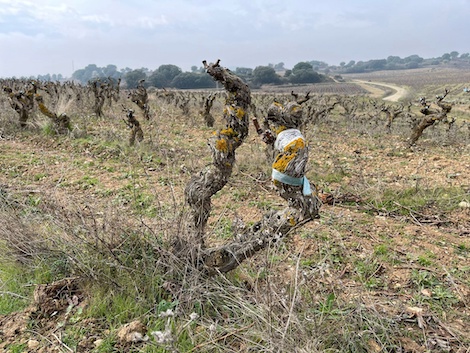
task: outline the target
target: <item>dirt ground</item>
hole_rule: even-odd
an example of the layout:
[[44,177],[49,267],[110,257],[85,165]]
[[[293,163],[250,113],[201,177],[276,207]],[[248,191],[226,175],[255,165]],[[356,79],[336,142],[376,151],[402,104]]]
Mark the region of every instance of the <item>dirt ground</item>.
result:
[[380,98],[389,90],[393,90],[393,93],[384,97],[383,100],[393,102],[397,102],[401,99],[407,95],[407,90],[403,87],[387,83],[374,82],[370,81],[356,80],[352,81],[358,84],[369,92],[372,97]]
[[[288,246],[286,258],[301,256],[305,264],[302,279],[313,286],[328,286],[345,302],[361,301],[364,305],[392,317],[409,321],[410,330],[424,331],[435,340],[435,351],[463,352],[464,342],[470,342],[470,285],[468,273],[456,277],[455,272],[469,271],[470,222],[470,148],[460,145],[442,146],[424,138],[414,149],[407,149],[402,142],[402,136],[392,135],[377,138],[322,126],[307,131],[311,150],[309,179],[319,187],[324,197],[320,220],[308,224],[285,241]],[[182,118],[177,122],[192,147],[184,158],[167,146],[155,149],[160,161],[142,161],[142,154],[130,153],[121,159],[102,155],[92,148],[76,147],[66,139],[22,134],[0,140],[0,186],[9,193],[42,197],[53,194],[55,198],[75,207],[98,209],[109,207],[117,198],[127,177],[122,176],[137,171],[143,178],[138,187],[158,196],[158,203],[184,205],[183,190],[190,176],[204,165],[207,160],[197,160],[210,133],[193,127]],[[29,352],[69,351],[60,338],[60,322],[66,322],[70,313],[87,304],[74,279],[67,279],[62,282],[37,287],[33,303],[22,312],[0,316],[0,351],[12,343],[26,343]],[[270,168],[263,165],[263,146],[252,130],[247,141],[239,150],[237,168],[230,182],[213,201],[214,207],[210,222],[211,230],[220,229],[222,218],[231,219],[238,217],[247,223],[257,221],[268,208],[281,206],[283,202],[276,194],[267,175],[259,172]],[[408,206],[397,203],[392,211],[379,205],[382,196],[371,197],[374,189],[408,190],[413,188],[418,191],[456,188],[466,195],[465,201],[442,210],[431,202],[419,211],[407,210]],[[430,305],[415,306],[412,299],[417,296],[433,298],[432,289],[425,286],[418,289],[412,283],[413,273],[421,270],[430,271],[448,285],[455,301],[448,314],[435,312]],[[355,262],[377,256],[380,248],[395,261],[382,261],[371,278],[379,273],[384,285],[366,291],[358,280]],[[276,266],[279,280],[288,283],[298,274],[294,262],[285,261]],[[402,340],[406,352],[426,352],[422,345],[404,336]],[[90,334],[82,341],[81,351],[92,349],[101,336]],[[336,256],[343,258],[336,265],[329,262],[309,264],[309,259],[318,259],[320,253],[329,258]],[[31,317],[41,321],[39,335],[35,335],[27,328]],[[391,102],[397,100],[406,92],[393,85],[386,86],[398,92],[388,97]],[[157,226],[158,220],[144,215],[147,226]],[[39,344],[41,334],[51,342],[47,349]],[[255,257],[245,266],[259,266],[260,259]],[[381,348],[372,342],[370,351],[379,352]],[[215,231],[210,241],[222,242]],[[126,210],[129,205],[121,204],[114,211]],[[169,176],[170,166],[172,171],[179,170],[179,176]],[[371,89],[371,82],[360,82],[361,86]],[[422,258],[432,262],[434,266],[427,266]]]

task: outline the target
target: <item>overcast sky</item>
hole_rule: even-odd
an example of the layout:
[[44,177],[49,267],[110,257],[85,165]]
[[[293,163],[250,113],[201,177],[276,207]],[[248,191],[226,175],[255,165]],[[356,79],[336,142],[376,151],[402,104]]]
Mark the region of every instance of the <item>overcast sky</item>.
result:
[[17,77],[51,73],[70,77],[74,70],[93,64],[102,67],[113,63],[119,70],[128,67],[135,70],[143,67],[154,70],[163,64],[173,64],[188,72],[193,64],[199,67],[204,59],[213,62],[220,57],[222,65],[230,68],[259,66],[284,62],[286,69],[301,61],[320,60],[332,65],[344,62],[386,58],[391,55],[403,57],[415,54],[425,58],[436,57],[452,51],[463,53],[470,52],[470,0],[211,0],[0,0],[0,77]]

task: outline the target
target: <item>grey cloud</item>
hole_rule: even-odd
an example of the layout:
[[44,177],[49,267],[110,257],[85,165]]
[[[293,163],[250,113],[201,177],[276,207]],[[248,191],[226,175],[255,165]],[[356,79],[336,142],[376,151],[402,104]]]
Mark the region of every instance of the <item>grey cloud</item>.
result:
[[[0,76],[58,73],[72,75],[72,61],[76,70],[92,63],[102,66],[113,63],[120,68],[129,67],[134,68],[145,67],[154,69],[163,64],[175,64],[187,70],[204,59],[211,61],[220,58],[224,65],[254,67],[283,61],[289,68],[299,61],[322,60],[334,65],[342,61],[385,58],[390,55],[405,56],[415,54],[426,57],[436,56],[452,50],[468,52],[466,29],[470,8],[469,0],[438,1],[434,0],[354,0],[311,1],[307,0],[241,0],[237,1],[203,0],[177,0],[141,1],[138,6],[131,0],[70,0],[65,3],[59,0],[46,0],[40,3],[22,0],[0,0]],[[8,48],[8,55],[4,54],[3,48]]]

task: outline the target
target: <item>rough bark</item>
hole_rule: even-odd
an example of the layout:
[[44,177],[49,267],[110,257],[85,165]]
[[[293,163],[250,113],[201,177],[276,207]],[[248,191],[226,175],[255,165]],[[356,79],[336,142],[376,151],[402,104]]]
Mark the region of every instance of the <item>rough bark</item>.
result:
[[144,137],[144,134],[139,122],[135,117],[134,114],[134,110],[123,107],[123,111],[127,112],[126,113],[127,120],[123,120],[130,129],[131,129],[129,137],[129,145],[132,146],[134,145],[136,140],[139,142],[143,141]]
[[223,116],[227,127],[216,132],[208,141],[208,145],[212,154],[213,161],[211,165],[193,177],[185,188],[185,198],[191,209],[191,232],[199,244],[204,248],[204,237],[205,229],[211,210],[211,197],[224,187],[230,178],[235,160],[235,151],[243,142],[247,136],[249,127],[248,110],[251,100],[250,89],[242,80],[227,69],[220,66],[218,61],[214,64],[203,61],[204,66],[208,74],[225,87],[227,94]]
[[64,113],[58,115],[46,107],[44,100],[42,96],[38,94],[36,94],[35,98],[38,104],[39,110],[45,115],[50,118],[53,125],[55,131],[59,134],[63,134],[67,133],[70,129],[70,118]]
[[[264,215],[262,219],[249,228],[244,228],[235,234],[231,241],[221,246],[206,248],[204,242],[204,231],[211,208],[210,198],[225,185],[232,172],[232,167],[235,160],[235,149],[240,146],[248,133],[248,117],[246,111],[250,105],[249,90],[245,85],[229,71],[221,68],[218,63],[209,65],[204,62],[206,69],[214,78],[223,83],[228,92],[228,96],[224,114],[227,124],[226,129],[220,131],[208,142],[213,155],[213,163],[210,167],[191,179],[186,189],[186,197],[188,204],[192,207],[193,232],[200,246],[191,250],[192,258],[197,268],[207,271],[210,274],[227,272],[236,268],[246,259],[289,234],[292,230],[312,220],[318,215],[319,202],[315,195],[305,196],[302,192],[302,187],[286,185],[278,185],[281,196],[288,200],[288,207],[279,211],[271,211]],[[285,107],[275,102],[273,109],[282,114],[277,115],[280,123],[295,126],[302,121],[302,111],[300,105],[296,102],[288,102]],[[301,152],[293,150],[292,163],[286,163],[286,172],[293,168],[295,177],[303,175],[308,150],[303,148]]]
[[384,105],[380,107],[381,111],[385,113],[386,117],[386,122],[385,127],[388,133],[391,133],[391,128],[393,123],[398,116],[404,113],[404,106],[403,104],[397,107],[390,106],[386,106]]
[[301,217],[297,210],[288,207],[281,211],[272,211],[266,214],[263,219],[252,226],[242,233],[235,235],[234,239],[230,242],[218,247],[203,249],[199,255],[199,267],[204,269],[211,273],[215,273],[219,272],[224,273],[228,272],[236,268],[245,260],[251,257],[271,244],[275,243],[287,235],[293,230],[312,220],[310,219],[305,219],[299,223],[295,222]]
[[16,92],[15,93],[11,87],[3,87],[4,92],[8,94],[8,100],[12,108],[18,113],[20,125],[22,128],[26,127],[27,122],[34,107],[34,97],[37,91],[37,86],[35,82],[31,82],[25,93],[23,90]]
[[408,147],[413,146],[422,135],[425,129],[433,125],[438,122],[447,122],[447,114],[452,110],[452,105],[448,103],[442,102],[449,92],[447,88],[442,96],[437,96],[436,99],[437,99],[436,103],[439,109],[432,109],[430,104],[429,104],[424,97],[420,98],[420,104],[422,105],[422,109],[420,111],[424,116],[416,125],[413,130],[408,140]]
[[[225,186],[232,173],[232,169],[235,162],[235,152],[248,135],[249,120],[247,111],[250,107],[251,100],[249,88],[243,81],[228,70],[219,66],[219,60],[214,65],[203,62],[205,69],[214,79],[222,83],[227,92],[226,104],[223,113],[227,127],[216,132],[208,142],[213,158],[212,164],[191,178],[185,189],[186,200],[191,208],[190,234],[197,242],[190,245],[175,241],[175,253],[180,256],[190,256],[196,267],[210,274],[227,272],[236,268],[246,259],[287,235],[291,231],[315,218],[318,213],[319,201],[316,195],[304,195],[302,187],[289,185],[278,185],[281,196],[288,200],[288,207],[279,211],[273,210],[264,215],[262,219],[249,228],[243,228],[236,232],[233,239],[221,246],[213,247],[205,247],[205,229],[211,209],[211,197]],[[275,102],[267,116],[276,124],[289,128],[297,127],[302,122],[302,110],[299,102],[289,102],[285,106]],[[302,147],[280,152],[280,154],[293,152],[284,165],[286,173],[293,173],[292,177],[301,177],[305,172],[308,149]],[[308,94],[301,102],[308,101]]]
[[136,90],[130,92],[129,97],[131,100],[133,102],[142,110],[144,117],[146,120],[150,120],[151,115],[150,113],[150,109],[148,99],[148,94],[146,89],[144,85],[143,84],[145,80],[140,80]]
[[204,121],[208,127],[213,127],[215,120],[211,113],[211,108],[212,110],[213,103],[216,97],[215,94],[211,93],[204,100],[203,106],[203,110],[200,111],[200,115],[203,117]]

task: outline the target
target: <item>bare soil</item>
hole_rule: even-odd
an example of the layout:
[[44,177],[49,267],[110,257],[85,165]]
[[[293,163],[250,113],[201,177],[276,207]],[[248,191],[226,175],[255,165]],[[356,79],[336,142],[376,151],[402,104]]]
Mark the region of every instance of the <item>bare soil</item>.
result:
[[[309,179],[319,187],[324,197],[320,220],[309,223],[285,240],[286,251],[274,269],[277,280],[287,285],[297,278],[307,283],[316,302],[321,303],[326,292],[333,292],[345,303],[358,303],[406,326],[416,337],[404,333],[400,339],[405,352],[446,351],[464,353],[470,343],[470,280],[468,272],[470,268],[470,209],[464,204],[440,208],[431,202],[418,211],[397,202],[393,210],[380,207],[380,190],[431,190],[456,188],[466,195],[466,203],[470,202],[470,148],[464,145],[443,146],[424,138],[415,149],[405,149],[402,135],[370,136],[328,126],[311,127],[307,134],[311,150]],[[136,215],[128,202],[117,202],[132,173],[134,187],[155,196],[158,203],[178,209],[184,206],[183,190],[190,177],[208,163],[204,143],[211,133],[188,122],[187,117],[179,116],[162,125],[160,145],[151,149],[156,157],[146,159],[150,147],[145,145],[117,156],[83,145],[74,146],[72,139],[37,136],[27,133],[0,140],[0,186],[9,193],[46,197],[50,194],[72,207],[95,210],[110,209],[129,214],[130,221],[156,228],[161,226],[161,219],[147,215]],[[13,343],[28,344],[28,352],[60,352],[68,350],[58,335],[61,322],[67,322],[70,313],[86,305],[86,294],[81,292],[74,279],[66,279],[62,282],[37,286],[33,303],[23,311],[0,316],[0,351]],[[238,150],[237,167],[228,185],[213,199],[214,209],[210,221],[209,242],[221,244],[220,231],[224,220],[238,218],[247,223],[256,221],[270,208],[282,207],[284,201],[276,195],[269,179],[269,165],[265,163],[263,145],[252,130],[248,141]],[[448,305],[430,285],[417,286],[413,277],[420,271],[432,274],[445,284],[454,301]],[[402,87],[386,83],[356,81],[373,95],[384,94],[383,87],[397,91],[388,100],[397,102],[406,92]],[[91,351],[105,334],[103,328],[96,325],[96,331],[91,330],[78,345],[80,352]],[[380,259],[374,273],[362,279],[357,266],[361,261],[365,263],[372,258]],[[263,254],[246,262],[240,269],[241,276],[265,265]],[[300,276],[294,260],[300,256],[304,264]],[[374,341],[370,341],[370,352],[379,352],[382,348]],[[382,283],[365,288],[363,283],[378,278]],[[27,329],[32,317],[38,325],[35,330]],[[253,286],[266,286],[263,280],[251,280]],[[415,338],[420,335],[429,339],[428,344]],[[45,337],[50,344],[35,345]],[[377,189],[377,201],[370,195]],[[81,325],[95,325],[92,320]]]
[[[407,95],[407,90],[404,88],[396,85],[378,82],[367,81],[359,80],[354,80],[352,81],[358,84],[365,89],[371,94],[371,97],[378,98],[383,98],[383,100],[393,102],[397,102],[403,98]],[[392,89],[393,94],[386,94]]]

